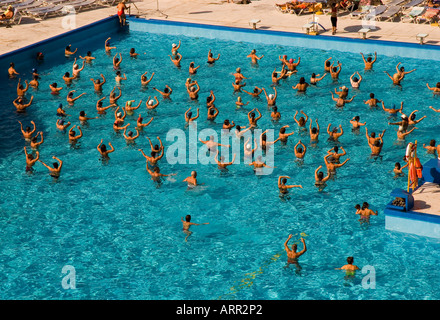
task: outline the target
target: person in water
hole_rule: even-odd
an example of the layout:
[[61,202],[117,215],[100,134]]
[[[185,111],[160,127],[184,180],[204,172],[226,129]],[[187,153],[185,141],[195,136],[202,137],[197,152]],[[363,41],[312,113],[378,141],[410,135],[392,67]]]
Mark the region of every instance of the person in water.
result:
[[28,154],[26,148],[27,147],[24,147],[24,151],[26,158],[26,167],[25,171],[29,173],[31,173],[34,171],[33,167],[35,164],[39,159],[39,153],[38,151],[34,152],[36,153],[36,157],[34,158],[33,154]]
[[304,254],[307,250],[306,244],[304,239],[301,237],[300,241],[302,242],[303,246],[303,250],[302,250],[298,252],[297,244],[296,243],[292,244],[291,248],[288,247],[288,243],[292,237],[292,234],[290,234],[284,244],[284,247],[287,253],[287,263],[290,264],[297,264],[298,262],[298,258]]
[[310,119],[309,132],[311,141],[316,142],[318,141],[319,133],[320,128],[318,123],[318,119],[315,120],[316,126],[317,127],[312,127],[312,119]]
[[323,167],[322,166],[321,164],[315,171],[315,186],[318,187],[319,191],[321,191],[326,187],[326,183],[330,178],[331,176],[329,172],[327,172],[327,176],[324,177],[324,173],[321,171],[319,170]]
[[156,182],[160,182],[162,176],[163,177],[172,176],[176,175],[175,173],[167,174],[163,174],[160,172],[160,168],[157,166],[154,167],[153,170],[150,169],[147,161],[146,165],[146,169],[147,171],[150,175],[152,180]]
[[103,145],[103,139],[101,139],[101,140],[98,146],[97,145],[97,150],[98,150],[100,154],[103,159],[109,159],[108,154],[114,152],[115,150],[111,143],[109,142],[108,144],[111,148],[109,151],[104,143]]
[[347,257],[347,264],[339,268],[335,268],[335,270],[344,270],[348,273],[352,274],[357,270],[359,270],[359,267],[353,264],[354,262],[354,258],[350,256],[351,257]]
[[197,186],[198,185],[197,178],[197,173],[196,171],[192,171],[190,176],[184,179],[183,182],[187,182],[189,188],[192,188]]
[[235,162],[236,154],[233,155],[233,158],[231,162],[225,162],[225,160],[224,156],[220,156],[220,160],[218,159],[219,151],[218,149],[217,152],[217,153],[214,159],[217,165],[220,170],[227,170],[227,167],[231,165]]
[[247,58],[251,58],[251,60],[253,64],[257,64],[259,60],[260,60],[265,56],[263,55],[260,57],[257,56],[256,51],[254,48],[249,55],[248,54]]
[[215,62],[215,61],[219,60],[220,56],[220,54],[218,54],[217,58],[214,58],[212,53],[211,49],[209,49],[208,54],[207,63],[210,64],[214,64]]
[[146,76],[146,74],[149,72],[147,71],[141,75],[141,83],[142,87],[146,87],[151,81],[153,78],[155,74],[153,71],[149,80]]
[[400,163],[398,162],[396,162],[394,167],[393,172],[395,176],[394,176],[395,178],[399,177],[404,176],[403,169],[407,167],[410,164],[408,163],[407,163],[402,167]]
[[300,160],[304,159],[307,149],[307,147],[299,140],[297,144],[294,147],[294,153],[297,159]]
[[154,87],[152,88],[161,94],[164,100],[165,99],[169,99],[173,91],[167,84],[162,92],[158,89]]
[[364,62],[365,70],[372,70],[373,66],[377,59],[377,52],[374,52],[374,59],[371,58],[373,57],[367,57],[367,59],[366,60],[362,52],[360,53]]
[[279,176],[278,181],[278,187],[281,194],[284,195],[288,193],[288,189],[295,188],[304,188],[300,185],[286,185],[287,181],[287,179],[291,179],[290,178],[289,176]]
[[423,149],[424,147],[427,151],[427,153],[431,154],[435,154],[436,150],[436,140],[432,139],[433,140],[430,140],[429,146],[426,146],[424,143],[423,145]]
[[293,118],[294,120],[300,128],[305,129],[306,124],[309,118],[307,114],[303,111],[301,109],[300,113],[304,115],[304,117],[302,116],[298,119],[296,118],[298,114],[298,110],[296,110],[296,111]]
[[15,64],[12,62],[11,61],[9,68],[8,67],[8,72],[9,78],[15,78],[16,75],[20,75],[19,74],[16,70],[15,68]]
[[274,94],[270,94],[268,95],[265,89],[266,88],[262,88],[263,93],[264,92],[268,105],[269,106],[274,106],[276,105],[277,93],[276,87],[273,87],[274,91]]
[[102,87],[106,82],[106,80],[103,74],[100,74],[102,81],[100,79],[96,79],[90,78],[94,85],[95,92],[99,93],[102,92]]
[[26,141],[30,141],[32,137],[36,130],[36,126],[34,121],[30,121],[30,122],[33,126],[33,127],[32,131],[31,129],[28,125],[25,130],[23,130],[23,126],[21,122],[19,121],[21,127],[21,131],[25,140]]
[[371,107],[377,107],[378,102],[379,103],[382,103],[383,101],[376,98],[375,97],[374,93],[370,93],[370,99],[368,100],[364,100],[364,104],[366,104],[370,106]]
[[185,220],[181,216],[181,221],[183,225],[183,231],[186,235],[185,240],[187,243],[188,238],[192,233],[193,232],[189,230],[191,226],[195,225],[196,226],[210,224],[208,223],[203,223],[199,224],[191,222],[191,215],[186,215]]
[[330,131],[331,124],[330,122],[327,128],[327,132],[329,136],[329,140],[336,141],[337,141],[339,137],[343,135],[344,132],[342,128],[342,125],[339,125],[340,132],[339,130],[339,133],[337,127],[334,127],[333,130]]
[[17,112],[21,113],[25,112],[27,108],[31,106],[33,100],[33,96],[31,96],[31,98],[28,103],[25,103],[23,99],[24,98],[18,97],[13,101],[13,103],[16,108]]
[[393,108],[386,108],[383,101],[381,102],[382,104],[382,109],[386,112],[393,116],[394,116],[398,113],[400,112],[401,113],[403,109],[403,102],[401,102],[401,104],[400,108],[394,108],[394,106],[393,104]]
[[[355,71],[350,77],[350,82],[352,87],[358,89],[359,89],[360,85],[361,82],[363,78],[362,77],[359,73],[359,72]],[[357,78],[356,76],[357,74]]]
[[430,87],[428,83],[426,83],[427,88],[432,91],[434,95],[436,95],[440,94],[440,82],[437,82],[435,87]]
[[53,162],[52,167],[51,167],[45,163],[41,160],[38,160],[41,164],[45,166],[49,171],[50,176],[54,177],[52,178],[58,179],[60,175],[61,170],[63,165],[63,161],[62,161],[58,158],[55,156],[51,157],[58,162]]
[[352,125],[352,129],[353,131],[358,130],[359,130],[361,126],[365,126],[366,124],[366,122],[362,123],[360,122],[360,118],[359,116],[355,116],[354,118],[350,120],[350,124]]

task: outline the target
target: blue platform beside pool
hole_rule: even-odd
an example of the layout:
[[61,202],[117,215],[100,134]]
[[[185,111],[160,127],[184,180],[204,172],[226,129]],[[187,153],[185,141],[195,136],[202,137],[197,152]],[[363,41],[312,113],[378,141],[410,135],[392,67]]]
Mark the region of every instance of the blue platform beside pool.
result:
[[390,195],[394,199],[389,202],[384,211],[385,215],[385,229],[435,238],[440,238],[440,160],[432,159],[423,164],[422,176],[419,187],[411,193],[401,189],[397,188],[392,191]]

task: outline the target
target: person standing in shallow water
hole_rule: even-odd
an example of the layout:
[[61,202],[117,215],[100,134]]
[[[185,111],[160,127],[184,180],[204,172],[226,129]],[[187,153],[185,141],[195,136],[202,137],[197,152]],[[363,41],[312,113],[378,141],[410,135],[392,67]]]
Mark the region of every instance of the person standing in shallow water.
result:
[[[189,229],[192,225],[202,225],[200,224],[199,224],[191,222],[191,215],[186,215],[185,220],[181,216],[181,221],[183,225],[183,231],[186,235],[185,239],[186,243],[188,238],[192,233]],[[210,224],[208,223],[201,223],[204,224]]]

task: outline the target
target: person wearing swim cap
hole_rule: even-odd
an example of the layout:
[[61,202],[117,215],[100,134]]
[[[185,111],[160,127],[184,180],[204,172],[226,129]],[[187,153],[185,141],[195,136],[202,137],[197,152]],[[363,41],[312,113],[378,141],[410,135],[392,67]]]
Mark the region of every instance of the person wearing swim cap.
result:
[[268,95],[265,88],[262,88],[263,93],[264,92],[268,105],[269,106],[275,106],[276,104],[277,95],[277,91],[276,87],[273,87],[274,91],[274,94],[270,94]]
[[135,127],[139,130],[143,130],[143,128],[147,126],[151,123],[154,118],[155,117],[151,117],[151,118],[147,123],[143,123],[143,118],[140,113],[137,120],[137,127]]
[[64,119],[58,119],[56,123],[56,126],[58,130],[63,131],[68,128],[71,124],[71,122],[70,121],[65,124],[65,123]]
[[297,63],[296,61],[295,63],[295,59],[290,58],[289,60],[284,62],[285,65],[290,72],[296,73],[298,70],[297,71],[297,66],[299,65],[301,61],[301,57],[298,57]]
[[141,105],[142,104],[142,100],[141,99],[136,107],[133,107],[132,105],[135,100],[130,100],[126,102],[125,109],[127,115],[132,115],[134,114],[134,110],[137,110]]
[[184,179],[183,182],[187,182],[188,186],[188,188],[192,188],[197,186],[198,185],[197,178],[197,173],[196,171],[192,171],[190,176]]
[[77,78],[79,78],[80,74],[81,71],[84,70],[85,64],[86,61],[84,59],[82,65],[81,69],[77,63],[77,59],[75,57],[72,69],[72,74]]
[[241,72],[241,68],[236,68],[236,72],[233,75],[235,79],[234,83],[237,83],[238,81],[238,84],[245,79],[249,79],[248,78],[244,76]]
[[159,102],[156,96],[154,96],[154,100],[150,98],[152,97],[150,96],[149,96],[146,102],[146,107],[148,110],[152,110],[158,107],[159,103]]
[[176,55],[181,45],[181,41],[179,39],[179,42],[177,46],[174,42],[172,45],[172,47],[171,51],[172,55]]

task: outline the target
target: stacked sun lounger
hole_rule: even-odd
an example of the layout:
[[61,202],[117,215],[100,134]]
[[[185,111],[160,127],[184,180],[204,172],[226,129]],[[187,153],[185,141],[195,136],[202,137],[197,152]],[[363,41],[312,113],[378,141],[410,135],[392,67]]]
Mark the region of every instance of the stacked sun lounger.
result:
[[422,14],[415,18],[417,24],[418,23],[431,23],[439,19],[440,15],[440,9],[438,8],[426,8],[426,11]]

